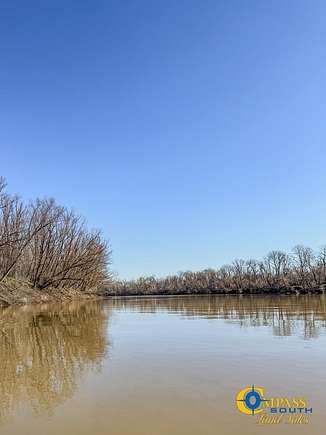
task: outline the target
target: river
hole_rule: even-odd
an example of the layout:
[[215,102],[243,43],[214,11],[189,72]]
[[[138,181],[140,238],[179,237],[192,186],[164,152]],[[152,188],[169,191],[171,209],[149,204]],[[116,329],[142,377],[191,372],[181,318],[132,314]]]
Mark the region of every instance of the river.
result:
[[[62,304],[1,308],[0,316],[0,435],[104,435],[108,434],[119,435],[186,435],[282,433],[291,434],[323,434],[326,417],[326,296],[199,296],[134,298],[76,302]],[[264,398],[305,398],[308,410],[296,424],[285,414],[277,425],[261,419],[261,413],[246,415],[240,411],[236,398],[239,391],[250,386],[264,389]],[[265,410],[266,418],[272,415]]]

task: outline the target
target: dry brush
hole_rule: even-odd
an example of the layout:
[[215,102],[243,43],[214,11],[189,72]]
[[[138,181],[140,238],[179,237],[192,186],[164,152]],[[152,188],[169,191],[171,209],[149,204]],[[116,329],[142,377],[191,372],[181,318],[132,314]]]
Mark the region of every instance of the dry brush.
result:
[[100,230],[89,231],[81,218],[74,213],[59,205],[52,199],[38,199],[26,205],[18,196],[9,195],[6,191],[6,184],[4,179],[0,177],[0,283],[11,278],[24,281],[34,288],[40,289],[57,288],[69,288],[84,290],[99,287],[109,276],[108,267],[110,260],[110,251],[107,243],[102,237]]

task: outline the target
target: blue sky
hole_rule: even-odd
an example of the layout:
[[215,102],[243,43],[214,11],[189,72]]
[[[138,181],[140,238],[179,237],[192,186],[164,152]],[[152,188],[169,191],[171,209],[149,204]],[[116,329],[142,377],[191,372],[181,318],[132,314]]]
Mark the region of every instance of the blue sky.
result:
[[325,23],[326,5],[325,1],[211,1],[60,1],[5,1],[0,2],[0,173],[7,178],[10,192],[18,192],[26,199],[51,196],[85,216],[91,227],[99,227],[110,241],[113,251],[113,269],[123,278],[154,274],[159,276],[183,270],[194,270],[220,266],[237,258],[258,258],[273,248],[289,250],[299,242],[317,248],[326,242],[326,170],[326,28]]

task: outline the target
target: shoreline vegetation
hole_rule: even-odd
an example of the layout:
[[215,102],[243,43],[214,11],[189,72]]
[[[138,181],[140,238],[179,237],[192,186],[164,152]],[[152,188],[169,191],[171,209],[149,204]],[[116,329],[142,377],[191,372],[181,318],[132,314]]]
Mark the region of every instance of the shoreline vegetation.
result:
[[162,278],[151,277],[142,277],[136,280],[126,281],[115,281],[105,285],[102,293],[107,296],[136,296],[181,295],[202,295],[206,294],[223,295],[228,294],[233,295],[296,294],[318,294],[325,293],[326,287],[326,245],[317,252],[308,247],[296,245],[290,254],[280,251],[271,251],[262,260],[248,259],[250,260],[237,259],[231,264],[225,265],[218,269],[208,269],[197,272],[188,271]]
[[200,295],[266,295],[270,294],[279,295],[322,294],[326,292],[325,274],[326,270],[326,246],[318,253],[314,253],[312,249],[302,246],[296,246],[290,255],[279,251],[271,251],[262,261],[250,260],[236,260],[230,265],[226,265],[219,269],[208,269],[197,272],[188,271],[162,278],[150,277],[142,277],[136,280],[128,281],[116,281],[105,285],[101,294],[107,296],[131,296]]
[[7,305],[18,303],[41,302],[45,301],[70,299],[74,297],[87,297],[91,294],[95,294],[97,290],[109,278],[108,267],[111,255],[107,242],[103,239],[100,231],[88,229],[83,219],[65,207],[57,205],[54,199],[37,199],[26,204],[16,195],[7,194],[5,178],[0,177],[0,304]]
[[113,279],[109,269],[111,254],[108,243],[104,240],[100,231],[88,229],[83,219],[67,208],[57,205],[54,199],[38,199],[26,204],[16,195],[7,194],[5,178],[0,177],[0,305],[6,305],[64,301],[68,300],[118,296],[156,296],[220,294],[240,295],[251,294],[293,294],[326,293],[326,244],[317,253],[308,247],[297,245],[290,254],[280,251],[272,251],[261,260],[251,259],[247,260],[235,259],[232,264],[216,269],[208,269],[197,272],[188,271],[161,278],[153,276],[127,281]]

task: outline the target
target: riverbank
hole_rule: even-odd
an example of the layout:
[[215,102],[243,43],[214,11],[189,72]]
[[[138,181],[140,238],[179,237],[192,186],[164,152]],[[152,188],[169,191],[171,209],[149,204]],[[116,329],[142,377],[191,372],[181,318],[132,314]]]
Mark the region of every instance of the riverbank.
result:
[[82,291],[74,289],[62,288],[61,289],[55,288],[48,288],[43,290],[39,290],[31,287],[29,283],[20,280],[8,279],[0,284],[0,306],[35,304],[70,301],[75,300],[80,300],[100,298],[101,294],[96,290]]
[[202,288],[198,289],[156,290],[141,289],[137,288],[133,290],[115,286],[115,284],[103,286],[102,288],[85,291],[67,288],[49,288],[41,290],[32,288],[28,282],[12,279],[8,279],[0,284],[0,306],[36,304],[93,299],[117,297],[156,297],[196,295],[258,295],[290,295],[321,294],[325,293],[325,286],[321,286],[312,288],[288,287],[278,288],[261,288],[234,290]]
[[199,295],[268,295],[291,295],[322,294],[326,292],[326,288],[321,286],[320,287],[310,288],[287,287],[281,288],[262,288],[234,290],[218,289],[194,289],[186,290],[182,289],[178,290],[170,290],[150,291],[135,289],[137,290],[125,290],[123,289],[119,290],[107,288],[102,291],[101,295],[105,297],[118,297],[141,296],[185,296],[190,295],[194,296]]

